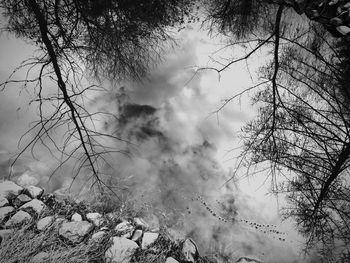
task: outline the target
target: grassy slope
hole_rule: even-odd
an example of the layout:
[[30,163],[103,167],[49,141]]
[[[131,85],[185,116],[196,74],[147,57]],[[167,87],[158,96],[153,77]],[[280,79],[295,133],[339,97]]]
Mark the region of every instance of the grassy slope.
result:
[[[69,244],[58,236],[58,230],[53,227],[41,232],[36,229],[36,223],[38,219],[34,219],[33,221],[25,225],[19,226],[15,229],[14,234],[8,239],[1,243],[0,248],[0,263],[28,263],[37,254],[43,251],[48,252],[50,256],[46,263],[83,263],[92,262],[96,263],[105,262],[104,258],[104,254],[109,245],[110,237],[114,235],[113,230],[108,232],[106,236],[97,242],[92,241],[88,238],[80,244],[74,246]],[[114,226],[119,223],[121,218],[131,218],[137,216],[140,211],[135,211],[134,207],[129,204],[121,211],[119,203],[114,201],[109,197],[104,197],[90,204],[76,203],[71,200],[63,200],[59,202],[53,202],[51,205],[51,210],[43,215],[59,215],[68,219],[76,212],[85,213],[89,211],[97,211],[103,214],[114,211],[116,211],[114,220],[107,223],[108,229],[114,229]],[[165,234],[165,229],[161,229],[160,236],[152,246],[146,250],[138,249],[132,258],[131,262],[135,263],[139,262],[148,263],[146,262],[164,263],[169,256],[176,258],[181,263],[184,259],[181,252],[181,245],[170,240]],[[209,260],[199,257],[197,263],[209,263]]]

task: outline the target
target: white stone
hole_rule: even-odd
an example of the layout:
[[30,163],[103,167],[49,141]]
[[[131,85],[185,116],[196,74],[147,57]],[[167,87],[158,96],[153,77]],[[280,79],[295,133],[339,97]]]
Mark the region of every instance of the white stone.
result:
[[48,254],[50,253],[44,252],[40,252],[34,256],[30,262],[33,263],[44,263],[49,262],[50,255]]
[[1,183],[0,184],[0,196],[4,197],[8,199],[13,199],[19,195],[23,190],[24,189],[20,186],[11,181],[5,181]]
[[346,35],[350,33],[350,28],[346,26],[342,25],[343,26],[339,26],[335,28],[339,31],[337,32],[339,32],[343,35]]
[[165,263],[180,263],[178,261],[171,257],[169,257],[167,258]]
[[6,206],[10,205],[9,204],[8,200],[6,200],[8,199],[2,196],[0,196],[0,208]]
[[140,228],[145,230],[147,227],[147,223],[141,218],[136,217],[136,218],[133,219],[134,223],[137,228]]
[[94,225],[86,221],[83,221],[79,222],[63,222],[59,229],[59,235],[72,242],[73,243],[80,243],[86,236],[88,234],[92,231]]
[[319,12],[316,10],[311,10],[310,12],[310,16],[313,20],[314,19],[320,16]]
[[195,259],[198,255],[198,251],[197,247],[195,243],[192,239],[188,238],[184,241],[182,249],[182,253],[184,256],[186,260],[186,261],[191,262],[195,262]]
[[0,223],[15,210],[12,206],[4,206],[6,207],[1,207],[0,210]]
[[137,231],[136,229],[132,236],[131,240],[136,242],[141,239],[143,232],[142,230],[138,229]]
[[50,226],[51,226],[54,221],[54,217],[52,216],[48,216],[46,217],[45,217],[41,219],[37,222],[37,229],[40,231],[42,231],[46,229]]
[[262,261],[261,260],[254,257],[248,256],[250,257],[246,256],[242,256],[244,257],[240,257],[236,262],[237,263],[262,263]]
[[134,224],[138,227],[143,228],[141,229],[146,230],[149,232],[159,232],[160,228],[159,220],[158,217],[153,214],[149,214],[141,218],[134,218]]
[[128,232],[119,236],[130,239],[132,236],[132,232]]
[[123,221],[116,226],[114,230],[115,230],[117,235],[123,235],[123,236],[128,238],[131,237],[133,230],[134,232],[134,227],[131,223],[127,221]]
[[94,233],[91,238],[93,240],[97,240],[95,241],[102,239],[106,234],[107,233],[103,231],[99,231],[95,233]]
[[37,199],[41,197],[44,192],[44,190],[43,189],[36,186],[30,185],[31,186],[27,186],[26,189],[27,192],[32,198]]
[[53,223],[53,224],[55,228],[59,228],[63,223],[69,222],[68,220],[62,217],[57,217]]
[[33,200],[25,204],[20,207],[21,210],[27,210],[25,209],[33,210],[35,213],[40,214],[47,208],[45,204],[41,201],[37,199],[33,199]]
[[32,200],[28,195],[24,194],[19,194],[21,195],[18,195],[16,199],[13,200],[13,205],[17,207],[18,207]]
[[147,232],[145,233],[144,234],[142,240],[142,249],[145,249],[152,245],[157,239],[159,235],[159,233]]
[[131,259],[131,258],[139,246],[133,241],[123,237],[113,237],[112,240],[112,245],[105,253],[106,262],[109,263],[129,263]]
[[78,222],[82,221],[82,216],[78,213],[77,212],[73,214],[71,218],[72,221]]
[[332,25],[339,26],[343,24],[343,23],[342,19],[338,18],[339,17],[335,17],[331,19],[330,18],[330,22]]
[[103,216],[101,214],[97,213],[88,213],[87,215],[86,213],[86,218],[90,221],[96,226],[98,227],[102,225],[104,221]]
[[11,236],[13,232],[13,230],[11,229],[4,229],[0,230],[0,245],[4,239],[5,240]]
[[12,227],[18,224],[22,224],[31,220],[33,218],[27,212],[23,211],[19,211],[11,217],[6,223],[5,226],[8,227]]

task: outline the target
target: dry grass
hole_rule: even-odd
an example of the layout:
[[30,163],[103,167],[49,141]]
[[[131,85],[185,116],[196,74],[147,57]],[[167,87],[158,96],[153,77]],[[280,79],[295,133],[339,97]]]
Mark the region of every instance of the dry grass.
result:
[[[97,241],[87,240],[79,244],[73,245],[61,239],[58,234],[58,227],[53,226],[45,231],[40,232],[36,230],[36,219],[26,225],[18,226],[11,237],[0,243],[0,263],[34,263],[32,259],[36,255],[41,252],[47,252],[49,256],[43,263],[100,263],[105,262],[104,255],[106,250],[109,246],[111,236],[115,234],[113,230],[107,233],[104,238]],[[143,213],[146,206],[142,208],[136,207],[130,202],[121,204],[113,195],[104,195],[96,198],[93,202],[81,203],[76,203],[71,200],[63,200],[53,203],[50,210],[41,216],[53,215],[63,217],[70,219],[71,215],[75,212],[83,214],[89,211],[105,214],[112,212],[115,216],[113,220],[108,220],[107,225],[108,229],[113,229],[118,222],[123,218],[131,218]],[[176,259],[180,262],[185,262],[181,250],[181,244],[172,241],[166,236],[164,227],[162,228],[158,240],[149,248],[145,250],[138,249],[132,258],[132,263],[164,263],[167,257],[172,257]],[[207,258],[199,257],[196,262],[199,263],[207,263],[214,262]]]
[[[89,241],[83,242],[74,246],[65,242],[58,235],[57,227],[52,227],[39,233],[35,228],[34,221],[29,224],[19,227],[15,230],[13,235],[8,239],[4,240],[0,246],[0,263],[38,263],[32,261],[34,256],[41,252],[48,252],[49,258],[41,262],[50,263],[101,263],[105,262],[104,255],[106,250],[109,246],[109,241],[113,231],[109,232],[104,238],[97,241]],[[168,238],[161,234],[155,243],[146,250],[138,249],[132,258],[131,263],[164,263],[167,257],[172,257],[176,259],[180,262],[185,262],[181,250],[181,244],[172,241]],[[201,263],[207,263],[214,262],[208,259],[199,257],[196,262]]]
[[0,246],[0,263],[25,263],[32,262],[33,257],[40,252],[46,252],[49,254],[49,258],[42,262],[49,263],[80,263],[95,262],[93,263],[104,262],[103,257],[108,240],[103,239],[98,243],[89,242],[85,243],[84,242],[74,246],[72,246],[66,243],[58,237],[57,229],[53,227],[42,232],[36,231],[33,223],[15,229],[14,234],[9,238],[3,241]]
[[171,256],[180,260],[180,258],[182,259],[181,249],[179,245],[166,238],[162,236],[160,236],[152,246],[146,250],[138,249],[132,258],[131,262],[134,263],[140,262],[151,263],[151,262],[158,263],[164,263],[166,260],[166,258]]
[[[182,245],[178,243],[172,241],[168,238],[161,234],[160,236],[153,245],[146,250],[138,249],[131,259],[131,263],[164,263],[168,257],[172,257],[180,262],[187,262],[184,257],[182,253]],[[203,257],[199,256],[196,260],[196,263],[208,263],[217,262],[211,260],[207,257]]]
[[[0,243],[0,263],[28,263],[33,262],[33,257],[41,252],[47,252],[50,257],[42,262],[49,263],[100,263],[105,262],[104,257],[105,251],[109,246],[108,244],[113,231],[109,232],[104,238],[96,242],[90,240],[73,246],[60,238],[58,234],[58,227],[52,227],[44,231],[40,232],[36,230],[36,223],[38,218],[34,218],[37,219],[25,225],[17,226],[11,236]],[[107,226],[111,229],[123,218],[133,217],[137,214],[135,207],[130,203],[121,204],[119,200],[114,195],[103,195],[96,198],[93,202],[77,203],[70,199],[53,200],[50,205],[50,209],[43,214],[42,217],[50,215],[64,217],[68,219],[76,212],[83,214],[90,212],[98,212],[102,214],[113,212],[114,220],[107,222]]]

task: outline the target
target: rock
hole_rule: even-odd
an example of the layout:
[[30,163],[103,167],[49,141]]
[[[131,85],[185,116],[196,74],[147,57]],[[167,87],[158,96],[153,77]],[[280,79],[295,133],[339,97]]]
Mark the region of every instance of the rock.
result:
[[143,232],[142,230],[138,229],[133,233],[131,240],[136,242],[140,240],[142,236]]
[[64,223],[70,222],[68,220],[62,217],[57,217],[53,223],[53,224],[55,228],[58,228]]
[[119,236],[123,236],[122,235],[127,238],[130,238],[135,228],[134,227],[131,223],[127,221],[124,221],[120,223],[115,227],[116,234]]
[[13,232],[13,230],[11,229],[4,229],[0,230],[0,245],[4,239],[5,240],[11,236]]
[[337,4],[339,0],[333,0],[329,2],[328,5],[331,6]]
[[28,195],[24,194],[20,194],[13,202],[13,205],[17,207],[18,207],[32,200]]
[[316,10],[310,10],[308,13],[308,14],[310,18],[310,19],[314,19],[319,17],[320,15],[318,11]]
[[53,224],[54,220],[54,217],[52,216],[49,216],[45,217],[41,219],[37,222],[37,229],[40,231],[42,231],[46,229]]
[[71,218],[72,221],[78,222],[82,221],[82,216],[78,213],[77,212],[73,214]]
[[31,220],[33,218],[27,212],[23,211],[19,211],[11,217],[6,223],[5,226],[8,227],[12,227],[19,224],[22,224]]
[[195,262],[195,260],[198,256],[199,255],[197,247],[195,243],[192,239],[188,238],[184,241],[182,248],[182,253],[186,260],[186,261],[191,262]]
[[81,242],[92,230],[94,226],[90,223],[86,221],[83,221],[79,222],[63,222],[59,229],[59,235],[64,238],[75,244]]
[[113,237],[112,240],[112,245],[105,253],[106,262],[109,263],[129,263],[133,254],[134,254],[138,247],[138,245],[133,241],[123,237]]
[[338,18],[339,17],[335,17],[331,19],[330,18],[330,23],[335,26],[339,26],[343,24],[343,23],[342,19]]
[[4,206],[6,207],[1,207],[0,210],[0,223],[14,211],[16,210],[11,206]]
[[17,197],[23,190],[24,189],[20,186],[11,181],[5,181],[1,183],[0,184],[0,196],[1,196],[8,199],[9,200],[11,200]]
[[43,195],[44,191],[43,189],[36,186],[30,185],[31,186],[27,186],[26,189],[25,189],[29,196],[34,199],[38,199],[39,198]]
[[86,218],[90,221],[96,226],[98,227],[102,225],[104,221],[103,216],[101,214],[97,213],[88,213],[87,215],[86,213]]
[[171,257],[169,257],[167,258],[165,263],[180,263],[178,261]]
[[147,229],[147,231],[152,232],[159,232],[160,230],[160,225],[159,220],[157,216],[153,214],[150,214],[145,217],[143,217],[143,218],[146,222],[148,226]]
[[158,217],[153,214],[149,214],[141,218],[134,218],[134,223],[138,229],[139,228],[140,228],[149,232],[159,232],[160,228],[160,226]]
[[106,234],[107,233],[103,231],[99,231],[97,232],[92,235],[91,240],[97,241],[98,240],[102,239]]
[[159,234],[160,233],[147,232],[145,233],[144,234],[142,240],[142,246],[141,244],[142,249],[145,249],[152,245],[156,240],[158,238]]
[[287,5],[293,5],[294,4],[294,0],[284,0],[283,2]]
[[6,206],[10,205],[9,204],[9,201],[7,200],[8,199],[2,196],[0,196],[0,208]]
[[343,10],[344,9],[340,6],[339,5],[336,9],[336,16],[340,16],[342,14]]
[[262,261],[256,258],[252,257],[242,256],[244,257],[240,257],[236,262],[237,263],[262,263]]
[[44,252],[40,252],[34,256],[30,262],[33,263],[44,263],[49,262],[50,255],[48,254],[50,253]]
[[342,35],[346,35],[350,33],[350,27],[344,26],[345,25],[336,27],[337,31],[341,33]]
[[39,215],[40,214],[44,211],[43,210],[47,208],[45,204],[41,201],[37,199],[34,199],[29,202],[25,204],[20,207],[21,210],[31,210],[35,212],[35,213]]
[[146,230],[147,226],[147,223],[141,218],[136,217],[136,218],[133,219],[134,225],[135,223],[136,228],[140,228],[141,229]]

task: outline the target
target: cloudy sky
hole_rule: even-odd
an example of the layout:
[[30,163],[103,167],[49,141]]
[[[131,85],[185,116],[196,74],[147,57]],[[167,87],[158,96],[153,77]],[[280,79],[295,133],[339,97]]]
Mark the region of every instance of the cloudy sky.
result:
[[[291,222],[282,223],[277,210],[285,202],[268,194],[269,183],[264,183],[265,175],[254,176],[232,182],[222,187],[225,181],[234,173],[241,143],[238,137],[242,125],[254,117],[254,110],[249,101],[249,96],[243,96],[233,101],[216,114],[224,100],[240,92],[256,83],[256,71],[266,60],[265,52],[260,52],[248,61],[233,65],[219,76],[216,72],[208,70],[195,74],[198,67],[219,66],[213,59],[223,62],[229,58],[242,56],[242,49],[222,49],[225,39],[211,38],[197,28],[190,27],[176,34],[178,45],[167,51],[163,61],[151,71],[149,77],[142,82],[130,82],[113,84],[114,88],[107,93],[91,97],[90,109],[102,109],[124,118],[124,122],[111,122],[106,129],[116,129],[121,136],[135,143],[131,150],[132,158],[120,154],[113,156],[114,168],[118,173],[114,176],[128,188],[129,197],[137,200],[145,196],[150,205],[163,210],[173,216],[173,220],[167,220],[169,227],[183,230],[185,235],[191,235],[196,239],[202,251],[209,251],[215,246],[224,253],[231,252],[233,257],[250,254],[260,258],[267,262],[297,262],[300,238],[291,227]],[[6,175],[9,156],[17,151],[19,138],[36,118],[36,104],[27,105],[33,95],[30,89],[24,90],[15,85],[11,85],[0,94],[0,172]],[[49,156],[43,153],[38,146],[35,160],[29,153],[23,156],[15,167],[17,173],[24,181],[28,178],[52,191],[65,187],[70,184],[69,167],[63,168],[48,183],[48,176],[54,168]],[[2,83],[23,60],[33,53],[34,48],[20,40],[7,35],[0,35],[0,79]],[[128,99],[118,100],[120,93],[119,87],[125,87],[124,92]],[[228,222],[219,221],[220,216]],[[209,242],[218,238],[219,242]],[[259,225],[259,229],[255,228],[254,223]],[[228,221],[234,217],[236,222]],[[105,86],[112,85],[106,81]],[[122,146],[116,142],[117,148]],[[282,242],[279,238],[287,240]]]

